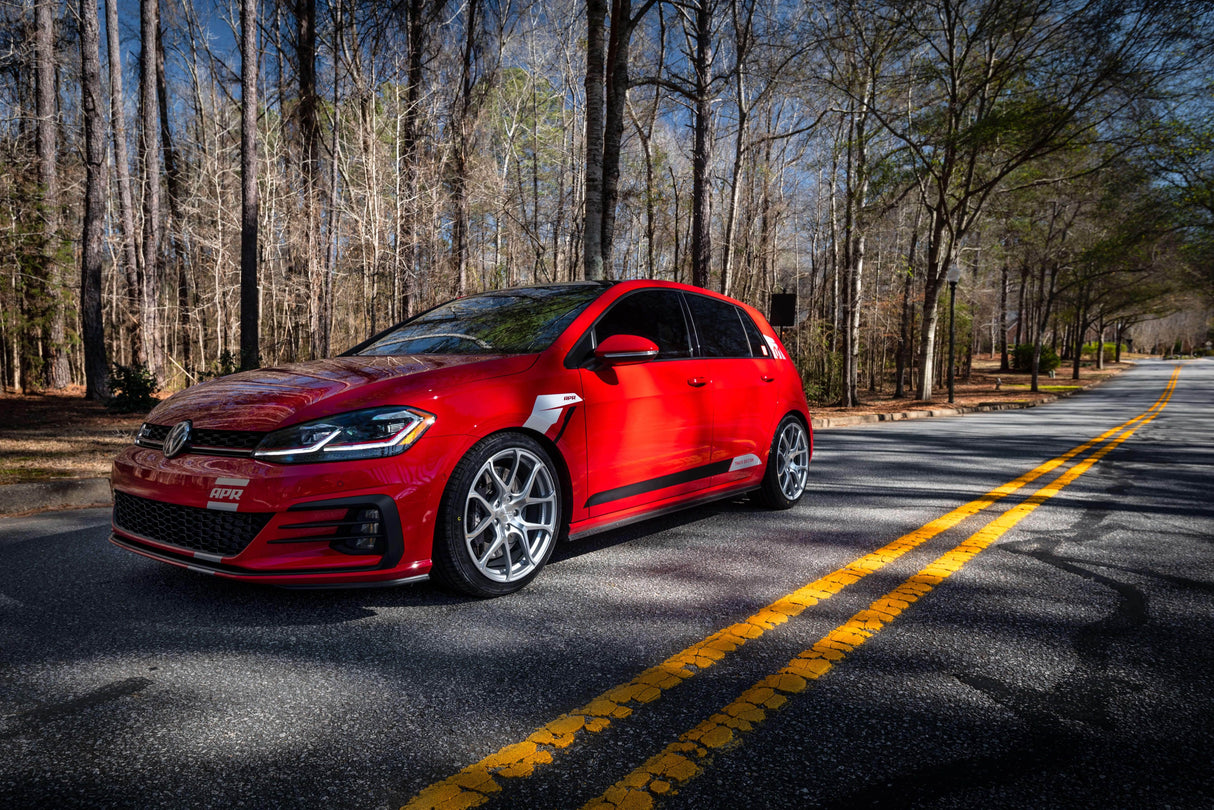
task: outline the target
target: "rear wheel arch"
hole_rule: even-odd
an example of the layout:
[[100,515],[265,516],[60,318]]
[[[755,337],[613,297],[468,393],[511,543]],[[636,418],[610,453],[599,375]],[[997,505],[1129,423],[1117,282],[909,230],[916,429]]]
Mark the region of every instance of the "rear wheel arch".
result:
[[812,455],[812,429],[805,415],[794,409],[784,414],[776,425],[768,452],[760,487],[755,493],[755,500],[761,505],[775,509],[788,509],[799,501],[807,486],[808,465]]

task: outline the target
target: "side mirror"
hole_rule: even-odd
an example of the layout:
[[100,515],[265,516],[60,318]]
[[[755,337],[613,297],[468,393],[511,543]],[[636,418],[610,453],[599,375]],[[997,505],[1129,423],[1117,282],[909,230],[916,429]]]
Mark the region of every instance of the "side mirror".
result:
[[657,357],[659,351],[657,345],[647,338],[634,335],[618,334],[607,337],[596,348],[594,354],[597,359],[607,365],[627,365],[645,363]]

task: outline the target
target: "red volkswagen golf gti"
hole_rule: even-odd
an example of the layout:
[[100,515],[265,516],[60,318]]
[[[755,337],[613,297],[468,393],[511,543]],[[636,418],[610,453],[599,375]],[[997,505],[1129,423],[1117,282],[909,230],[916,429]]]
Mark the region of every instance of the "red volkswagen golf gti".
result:
[[676,509],[751,491],[769,508],[791,508],[805,490],[812,445],[811,424],[799,376],[770,326],[757,311],[736,301],[684,284],[634,281],[619,283],[583,283],[501,290],[451,301],[388,330],[335,358],[235,374],[192,387],[161,402],[113,465],[113,543],[148,557],[219,577],[290,586],[342,586],[412,582],[432,576],[448,586],[479,597],[513,593],[539,574],[559,538],[581,536]]

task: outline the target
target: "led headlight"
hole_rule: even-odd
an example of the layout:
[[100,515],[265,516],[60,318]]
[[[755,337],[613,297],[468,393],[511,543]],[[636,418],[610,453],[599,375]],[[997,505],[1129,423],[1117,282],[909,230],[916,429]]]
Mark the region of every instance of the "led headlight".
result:
[[255,458],[278,463],[308,463],[379,458],[397,455],[416,442],[435,420],[435,415],[415,409],[396,406],[355,411],[296,425],[273,432],[266,436],[252,452]]

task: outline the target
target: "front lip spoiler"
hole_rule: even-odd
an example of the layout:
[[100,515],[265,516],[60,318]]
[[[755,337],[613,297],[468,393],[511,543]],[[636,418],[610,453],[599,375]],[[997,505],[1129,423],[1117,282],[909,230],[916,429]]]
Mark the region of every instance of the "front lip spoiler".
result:
[[[249,571],[218,562],[218,557],[214,563],[209,560],[201,561],[197,557],[192,561],[142,544],[112,532],[108,539],[114,545],[157,561],[166,563],[201,574],[236,579],[266,580],[280,577],[355,574],[378,570],[378,568],[307,569],[294,571]],[[375,581],[348,583],[308,583],[284,585],[279,587],[310,589],[381,587],[420,582],[430,579],[428,573],[386,581]]]

